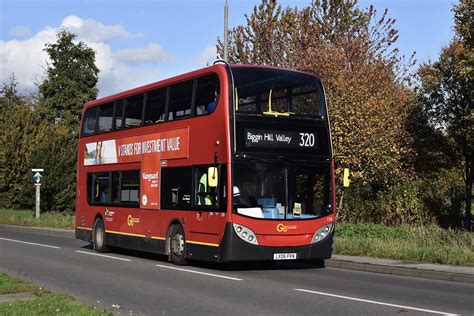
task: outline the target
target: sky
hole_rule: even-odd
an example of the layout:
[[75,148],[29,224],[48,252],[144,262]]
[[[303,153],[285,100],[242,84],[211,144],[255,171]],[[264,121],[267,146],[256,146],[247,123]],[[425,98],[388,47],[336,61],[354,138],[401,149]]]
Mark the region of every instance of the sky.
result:
[[[0,0],[0,84],[8,82],[12,72],[17,79],[20,91],[25,94],[35,92],[38,84],[42,82],[48,57],[43,49],[45,44],[55,42],[58,30],[65,28],[77,34],[78,38],[96,51],[96,63],[100,70],[98,86],[101,97],[204,67],[215,60],[216,52],[215,46],[217,37],[223,38],[223,8],[225,0],[41,0]],[[453,0],[359,0],[359,7],[366,8],[372,4],[381,15],[386,8],[390,17],[396,19],[395,28],[399,30],[400,37],[396,44],[402,55],[410,56],[415,50],[418,63],[436,60],[441,48],[449,43],[453,35],[453,14],[451,10]],[[244,13],[250,14],[260,0],[229,0],[229,29],[245,23]],[[302,8],[309,4],[311,0],[278,0],[281,5]]]

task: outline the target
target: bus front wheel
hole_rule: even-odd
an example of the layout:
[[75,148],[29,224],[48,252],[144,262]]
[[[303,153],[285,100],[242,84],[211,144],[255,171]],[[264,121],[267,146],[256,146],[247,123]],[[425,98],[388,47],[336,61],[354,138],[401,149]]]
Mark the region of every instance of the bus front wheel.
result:
[[93,249],[100,253],[108,252],[108,248],[105,243],[105,229],[103,221],[101,218],[97,218],[94,224],[93,235]]
[[184,231],[180,225],[173,225],[171,229],[170,237],[169,241],[170,249],[170,258],[172,262],[176,265],[187,265],[187,261],[185,257],[185,253],[186,247]]

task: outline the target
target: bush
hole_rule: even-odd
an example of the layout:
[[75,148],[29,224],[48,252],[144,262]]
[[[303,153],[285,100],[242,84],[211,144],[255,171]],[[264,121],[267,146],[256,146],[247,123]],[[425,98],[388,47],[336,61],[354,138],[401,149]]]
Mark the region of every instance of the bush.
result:
[[344,193],[343,205],[339,210],[338,216],[340,220],[355,223],[379,223],[387,225],[396,225],[405,224],[415,226],[437,223],[444,227],[459,227],[461,223],[463,210],[464,189],[461,177],[455,170],[446,170],[438,173],[434,179],[423,179],[415,177],[400,181],[390,186],[380,189],[370,186],[348,188]]
[[[375,190],[369,186],[365,186],[363,187],[348,187],[343,193],[343,202],[342,207],[338,206],[338,217],[340,220],[354,223],[371,223],[378,222],[376,211],[376,206],[375,202],[376,197]],[[340,203],[340,199],[336,202]]]
[[377,211],[381,222],[387,225],[398,225],[403,224],[422,225],[434,222],[434,219],[429,209],[423,204],[423,190],[424,186],[423,181],[415,178],[394,184],[378,194],[377,195],[376,204],[378,207]]
[[425,184],[423,194],[423,202],[430,211],[436,216],[438,223],[443,227],[459,227],[461,226],[465,204],[465,190],[462,178],[458,171],[453,169],[453,170],[442,170],[435,179],[425,181]]

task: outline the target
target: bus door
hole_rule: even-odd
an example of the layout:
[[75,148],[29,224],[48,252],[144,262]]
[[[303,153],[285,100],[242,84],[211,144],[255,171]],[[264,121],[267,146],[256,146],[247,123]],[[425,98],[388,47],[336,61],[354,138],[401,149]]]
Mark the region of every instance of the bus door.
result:
[[192,220],[191,227],[190,243],[196,245],[201,245],[215,248],[216,253],[225,228],[225,198],[223,192],[225,192],[225,177],[226,179],[225,169],[221,166],[204,165],[193,167],[194,197],[193,206],[196,211],[195,216]]

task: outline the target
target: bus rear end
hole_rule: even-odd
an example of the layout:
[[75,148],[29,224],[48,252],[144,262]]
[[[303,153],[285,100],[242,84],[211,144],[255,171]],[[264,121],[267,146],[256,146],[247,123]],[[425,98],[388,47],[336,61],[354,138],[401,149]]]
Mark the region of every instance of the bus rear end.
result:
[[270,260],[323,259],[331,258],[335,219],[335,192],[334,167],[328,115],[323,86],[317,77],[306,73],[266,67],[232,66],[231,73],[234,83],[234,97],[231,103],[232,131],[231,148],[232,154],[229,205],[231,220],[227,223],[219,254],[220,261]]

